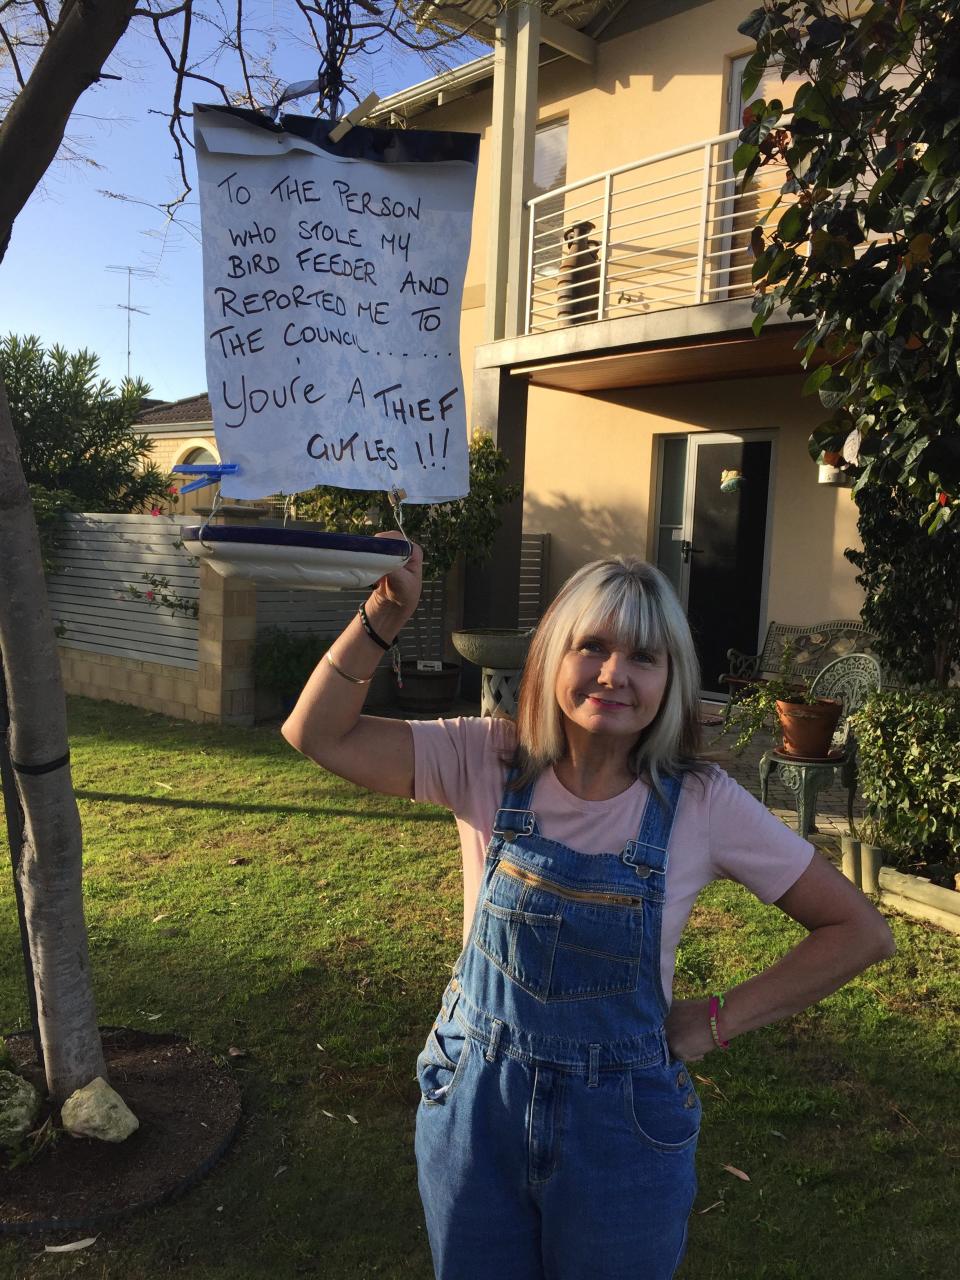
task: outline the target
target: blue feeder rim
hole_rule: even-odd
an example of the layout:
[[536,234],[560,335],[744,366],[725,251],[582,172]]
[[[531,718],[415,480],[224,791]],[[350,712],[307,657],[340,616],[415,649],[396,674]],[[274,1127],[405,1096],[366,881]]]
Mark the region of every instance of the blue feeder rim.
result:
[[409,543],[402,539],[381,538],[365,535],[341,534],[288,528],[248,527],[229,525],[183,526],[181,535],[184,541],[201,541],[206,544],[221,543],[332,550],[363,553],[376,553],[406,559],[410,553]]

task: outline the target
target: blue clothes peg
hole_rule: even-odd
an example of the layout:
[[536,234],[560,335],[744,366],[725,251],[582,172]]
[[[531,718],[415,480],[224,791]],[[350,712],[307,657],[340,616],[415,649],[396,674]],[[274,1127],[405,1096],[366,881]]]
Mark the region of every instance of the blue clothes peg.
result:
[[199,477],[184,486],[179,490],[182,495],[212,484],[218,483],[223,476],[236,474],[239,464],[223,463],[197,464],[178,464],[172,467],[172,472],[176,474],[193,475]]

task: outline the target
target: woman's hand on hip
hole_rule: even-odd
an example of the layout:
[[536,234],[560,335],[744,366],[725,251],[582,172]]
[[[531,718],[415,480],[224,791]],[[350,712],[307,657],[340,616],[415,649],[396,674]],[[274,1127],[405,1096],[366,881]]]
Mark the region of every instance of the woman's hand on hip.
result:
[[668,1046],[673,1057],[686,1061],[696,1061],[716,1047],[712,1037],[709,1018],[709,1001],[705,999],[695,1000],[674,1000],[665,1024]]

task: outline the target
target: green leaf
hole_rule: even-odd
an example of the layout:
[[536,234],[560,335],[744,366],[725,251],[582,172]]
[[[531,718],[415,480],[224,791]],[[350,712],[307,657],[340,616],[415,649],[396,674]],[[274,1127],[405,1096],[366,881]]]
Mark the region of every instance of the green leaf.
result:
[[735,150],[732,160],[733,173],[740,173],[745,170],[751,161],[758,157],[759,153],[759,147],[751,143],[743,143]]
[[824,363],[815,369],[806,380],[802,389],[802,394],[806,395],[816,391],[828,381],[832,373],[832,369],[830,363]]
[[788,208],[778,222],[777,232],[781,239],[787,242],[795,242],[805,239],[809,222],[809,216],[799,204],[795,204]]

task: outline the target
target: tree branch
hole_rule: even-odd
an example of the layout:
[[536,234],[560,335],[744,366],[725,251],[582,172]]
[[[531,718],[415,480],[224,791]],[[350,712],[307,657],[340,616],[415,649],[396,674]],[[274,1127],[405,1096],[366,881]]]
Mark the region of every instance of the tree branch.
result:
[[128,27],[135,0],[88,0],[81,6],[67,0],[57,23],[25,84],[0,124],[0,170],[5,180],[0,186],[0,261],[6,252],[14,221],[46,172],[60,145],[71,113],[82,93],[99,79],[104,63]]
[[11,60],[11,64],[18,84],[23,88],[25,83],[18,59],[13,45],[10,40],[4,27],[0,25],[0,37],[6,47]]

